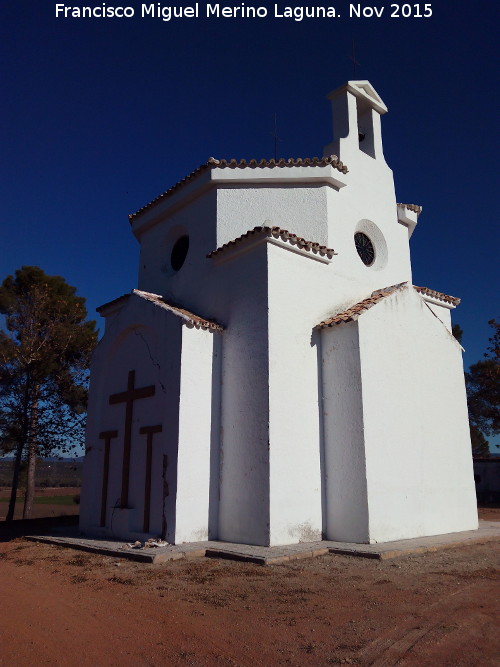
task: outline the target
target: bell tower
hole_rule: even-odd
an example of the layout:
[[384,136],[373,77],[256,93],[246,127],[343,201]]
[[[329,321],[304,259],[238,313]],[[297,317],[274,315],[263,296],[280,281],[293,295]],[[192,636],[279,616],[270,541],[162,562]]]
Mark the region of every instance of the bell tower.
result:
[[350,81],[343,86],[330,93],[327,97],[332,102],[333,128],[333,141],[324,148],[324,155],[336,154],[344,162],[348,164],[353,155],[361,151],[372,158],[385,162],[382,145],[380,117],[389,110],[371,84],[366,80]]
[[349,81],[326,96],[332,104],[333,139],[324,149],[324,155],[336,155],[348,169],[345,187],[335,192],[329,192],[329,220],[328,243],[339,253],[332,270],[341,278],[346,276],[346,290],[350,290],[352,298],[374,289],[381,285],[392,285],[411,280],[410,248],[408,242],[410,224],[415,227],[417,214],[412,211],[413,220],[407,221],[407,209],[397,207],[393,173],[384,156],[381,127],[381,116],[388,112],[387,107],[371,83],[366,80]]

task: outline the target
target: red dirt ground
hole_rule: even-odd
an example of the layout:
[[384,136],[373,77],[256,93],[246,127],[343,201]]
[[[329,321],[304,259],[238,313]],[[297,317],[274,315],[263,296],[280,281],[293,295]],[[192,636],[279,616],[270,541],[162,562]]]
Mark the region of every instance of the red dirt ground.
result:
[[[285,665],[295,666],[344,664],[388,666],[396,665],[444,667],[499,666],[500,638],[498,631],[498,542],[384,561],[330,555],[269,567],[219,560],[177,561],[162,565],[145,565],[28,541],[19,536],[50,529],[51,523],[75,521],[68,517],[59,520],[17,521],[9,527],[0,523],[0,592],[2,619],[0,626],[0,665],[115,666],[262,666]],[[500,509],[487,509],[481,514],[490,520],[500,519]]]

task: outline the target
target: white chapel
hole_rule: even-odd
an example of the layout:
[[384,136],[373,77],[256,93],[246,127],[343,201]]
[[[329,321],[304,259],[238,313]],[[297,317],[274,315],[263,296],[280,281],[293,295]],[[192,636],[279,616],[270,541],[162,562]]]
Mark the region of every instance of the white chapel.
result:
[[396,202],[393,175],[383,155],[380,118],[388,110],[369,81],[351,81],[328,96],[332,104],[334,137],[321,158],[236,161],[211,159],[129,218],[140,247],[138,289],[98,308],[107,324],[92,363],[80,529],[87,534],[133,540],[161,536],[170,543],[217,540],[269,546],[321,540],[371,543],[476,529],[477,518],[461,348],[451,333],[450,313],[460,300],[412,282],[409,242],[417,224],[420,206]]

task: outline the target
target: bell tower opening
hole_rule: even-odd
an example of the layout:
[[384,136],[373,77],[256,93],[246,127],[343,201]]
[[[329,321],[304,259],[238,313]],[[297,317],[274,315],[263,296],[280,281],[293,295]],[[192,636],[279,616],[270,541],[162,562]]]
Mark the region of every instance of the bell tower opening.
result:
[[347,84],[329,94],[328,98],[332,103],[333,125],[333,142],[324,148],[324,155],[335,154],[347,163],[352,155],[360,151],[374,159],[384,161],[382,144],[380,116],[387,112],[387,108],[378,94],[368,81],[349,81]]
[[357,117],[358,141],[359,149],[372,158],[376,158],[374,140],[373,115],[373,109],[363,100],[357,99]]

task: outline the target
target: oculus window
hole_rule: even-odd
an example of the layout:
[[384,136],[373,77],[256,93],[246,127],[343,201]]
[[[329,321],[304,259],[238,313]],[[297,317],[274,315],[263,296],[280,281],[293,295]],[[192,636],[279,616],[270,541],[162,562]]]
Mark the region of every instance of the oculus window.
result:
[[189,248],[189,235],[183,235],[176,241],[172,249],[170,261],[171,261],[171,266],[174,271],[179,271],[183,266],[187,256]]
[[366,266],[371,266],[375,259],[375,250],[372,242],[369,237],[365,234],[361,232],[357,232],[354,236],[354,240],[356,249],[358,254],[362,261]]

